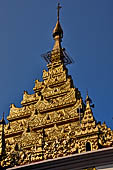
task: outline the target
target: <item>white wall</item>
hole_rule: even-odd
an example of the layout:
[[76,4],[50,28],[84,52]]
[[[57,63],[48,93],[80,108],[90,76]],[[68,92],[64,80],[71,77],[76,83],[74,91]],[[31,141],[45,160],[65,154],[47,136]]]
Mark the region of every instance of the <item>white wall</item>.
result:
[[108,165],[96,167],[97,170],[113,170],[113,164],[109,164],[111,165]]

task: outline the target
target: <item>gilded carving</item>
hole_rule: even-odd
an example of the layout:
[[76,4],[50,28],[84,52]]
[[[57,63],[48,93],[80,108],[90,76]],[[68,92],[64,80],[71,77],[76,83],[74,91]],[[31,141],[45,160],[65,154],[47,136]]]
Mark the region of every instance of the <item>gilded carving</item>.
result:
[[[4,167],[14,167],[12,166],[27,164],[33,162],[70,155],[72,154],[95,150],[102,148],[113,146],[113,131],[107,127],[105,123],[101,124],[96,121],[93,115],[91,100],[87,94],[85,103],[82,99],[80,91],[74,87],[71,76],[68,75],[68,71],[65,65],[64,60],[63,50],[61,46],[61,42],[63,33],[60,25],[60,29],[57,23],[53,33],[55,44],[51,53],[50,62],[47,66],[48,70],[43,70],[43,81],[35,80],[34,94],[28,94],[28,92],[24,90],[23,99],[21,102],[22,106],[18,108],[13,104],[11,104],[10,109],[9,115],[7,118],[9,122],[5,125],[3,118],[0,125],[0,147],[1,165]],[[96,168],[90,168],[92,170]]]

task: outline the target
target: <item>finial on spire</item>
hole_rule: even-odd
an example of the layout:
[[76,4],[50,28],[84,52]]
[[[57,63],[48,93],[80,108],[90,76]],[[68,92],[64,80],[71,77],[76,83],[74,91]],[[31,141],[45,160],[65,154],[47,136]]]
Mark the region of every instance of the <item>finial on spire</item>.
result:
[[86,96],[88,96],[88,89],[86,89]]
[[92,103],[92,101],[89,96],[88,94],[88,90],[87,89],[87,93],[85,102],[88,103],[86,102]]
[[55,27],[53,31],[53,37],[55,41],[54,47],[53,50],[60,49],[61,47],[61,43],[63,36],[63,32],[62,28],[60,24],[59,17],[59,12],[61,7],[59,2],[58,4],[57,9],[57,22]]
[[62,7],[61,8],[60,3],[58,3],[57,10],[57,19],[59,22],[59,14],[60,10]]
[[2,117],[4,120],[4,115],[5,113],[3,112]]
[[91,105],[92,101],[88,94],[88,90],[87,89],[87,94],[85,102],[86,102],[86,108],[92,108],[90,107],[94,108],[94,104]]

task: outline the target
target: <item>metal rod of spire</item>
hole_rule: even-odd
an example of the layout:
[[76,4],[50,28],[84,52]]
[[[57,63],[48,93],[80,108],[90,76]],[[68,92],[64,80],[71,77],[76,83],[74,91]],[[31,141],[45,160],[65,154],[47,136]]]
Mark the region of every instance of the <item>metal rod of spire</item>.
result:
[[62,8],[60,5],[60,3],[58,3],[57,10],[57,19],[59,22],[59,14],[60,8]]

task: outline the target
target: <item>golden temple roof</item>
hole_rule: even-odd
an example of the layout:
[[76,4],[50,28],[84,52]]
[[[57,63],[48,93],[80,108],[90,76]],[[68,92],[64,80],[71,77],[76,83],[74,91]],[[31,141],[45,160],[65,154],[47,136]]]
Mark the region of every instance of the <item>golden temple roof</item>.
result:
[[48,159],[52,159],[69,155],[76,153],[81,153],[89,151],[94,151],[103,148],[113,146],[113,131],[104,124],[99,123],[98,124],[93,115],[93,112],[91,108],[91,100],[87,92],[86,103],[82,100],[81,94],[78,88],[74,87],[73,82],[71,77],[68,73],[68,70],[62,59],[64,57],[61,46],[61,42],[63,35],[63,31],[60,25],[59,18],[59,11],[61,7],[58,3],[58,10],[56,27],[54,28],[53,35],[55,42],[53,49],[51,52],[50,61],[47,66],[49,70],[43,70],[43,81],[35,80],[34,94],[29,94],[25,90],[23,94],[23,99],[21,102],[22,106],[18,108],[13,104],[11,104],[10,109],[9,115],[7,118],[9,122],[5,125],[0,124],[0,156],[1,166],[6,168],[15,166],[28,164],[32,162],[35,162]]

